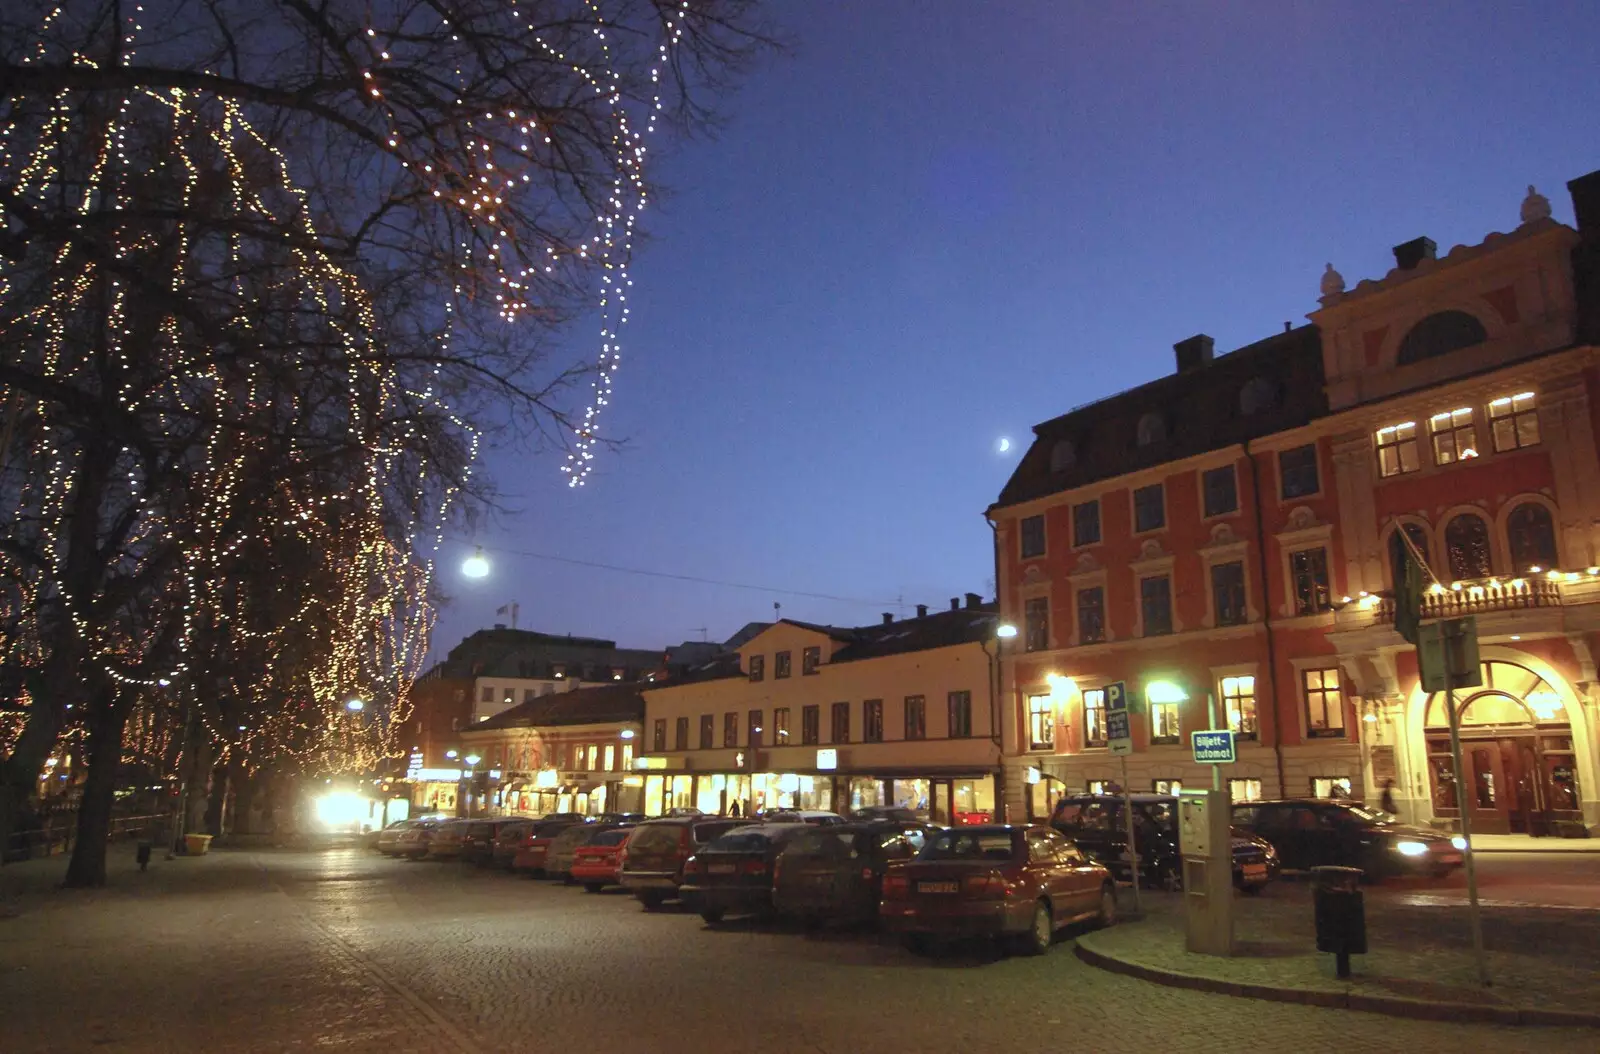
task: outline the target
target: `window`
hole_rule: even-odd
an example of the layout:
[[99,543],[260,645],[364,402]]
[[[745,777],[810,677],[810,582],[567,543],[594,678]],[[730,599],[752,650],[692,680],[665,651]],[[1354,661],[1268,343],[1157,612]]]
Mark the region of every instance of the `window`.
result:
[[1452,578],[1459,580],[1487,577],[1492,573],[1489,534],[1486,522],[1482,517],[1472,513],[1463,513],[1450,520],[1445,529],[1444,540],[1448,565]]
[[753,682],[758,682],[764,679],[764,655],[751,655],[748,660],[748,679]]
[[621,767],[623,771],[631,771],[633,767],[633,747],[631,743],[624,743],[621,752]]
[[775,653],[774,660],[774,679],[788,679],[791,674],[791,651],[786,650]]
[[1421,320],[1403,338],[1397,351],[1397,365],[1403,366],[1484,342],[1487,338],[1486,330],[1478,319],[1466,312],[1450,310],[1436,313]]
[[1464,408],[1432,415],[1429,422],[1435,463],[1441,466],[1478,456],[1472,408]]
[[523,702],[524,704],[532,702],[537,696],[537,691],[533,688],[525,688],[523,691]]
[[667,723],[665,718],[655,719],[653,731],[653,750],[657,752],[665,751],[667,743]]
[[1262,787],[1261,780],[1256,778],[1238,778],[1228,780],[1231,802],[1250,802],[1262,800]]
[[1238,511],[1238,500],[1235,471],[1233,465],[1229,465],[1202,472],[1203,512],[1205,517],[1213,517]]
[[1098,499],[1073,506],[1073,546],[1084,546],[1099,543],[1101,539],[1100,510]]
[[883,718],[883,701],[879,699],[868,699],[863,702],[863,742],[873,743],[882,742],[884,737]]
[[837,702],[832,704],[831,715],[830,741],[834,743],[848,743],[850,739],[850,704],[846,702]]
[[1324,799],[1350,799],[1353,785],[1350,778],[1342,776],[1313,778],[1311,781],[1313,797]]
[[723,729],[723,744],[725,748],[738,746],[738,721],[736,712],[726,712],[724,716]]
[[1312,443],[1278,453],[1278,488],[1285,498],[1296,497],[1310,497],[1322,488],[1322,482],[1317,474],[1317,447]]
[[1179,704],[1175,702],[1165,703],[1152,703],[1148,704],[1151,717],[1151,743],[1156,744],[1177,744],[1180,740],[1180,723]]
[[783,745],[789,742],[790,709],[786,707],[774,709],[773,724],[773,742],[778,745]]
[[1285,499],[1308,497],[1319,492],[1320,486],[1316,448],[1313,443],[1304,446],[1281,452],[1279,456],[1279,469],[1281,497]]
[[813,675],[819,672],[821,646],[811,646],[803,649],[802,654],[802,675]]
[[551,674],[553,679],[564,679],[566,676],[566,668],[564,664],[552,664],[551,669]]
[[1222,701],[1227,717],[1228,727],[1241,739],[1255,740],[1259,738],[1259,732],[1254,675],[1222,677],[1220,684]]
[[1022,559],[1029,559],[1045,555],[1046,541],[1044,516],[1040,514],[1022,519],[1020,525],[1021,548],[1020,553]]
[[1105,641],[1104,587],[1096,586],[1078,590],[1076,596],[1077,612],[1080,644],[1095,643]]
[[1526,502],[1516,507],[1507,519],[1508,543],[1514,572],[1525,572],[1532,568],[1549,569],[1559,564],[1552,516],[1546,507],[1536,502]]
[[1105,693],[1104,689],[1090,689],[1083,692],[1085,747],[1105,747],[1108,742]]
[[699,749],[712,749],[714,745],[715,730],[714,715],[710,714],[703,714],[700,719],[699,738]]
[[1502,452],[1539,444],[1540,434],[1535,392],[1525,392],[1511,397],[1503,397],[1492,401],[1487,410],[1495,451]]
[[1158,483],[1134,489],[1133,494],[1135,533],[1156,530],[1165,527],[1165,515],[1163,485]]
[[[689,749],[689,718],[685,716],[676,718],[675,727],[675,736],[674,749],[681,751]],[[708,747],[710,743],[702,742],[702,747]]]
[[906,697],[904,706],[905,714],[905,739],[910,740],[926,739],[926,719],[925,698],[920,695]]
[[1025,640],[1025,650],[1031,652],[1049,648],[1049,601],[1047,596],[1027,599],[1024,606]]
[[948,737],[953,738],[966,738],[972,736],[972,714],[971,691],[950,691],[947,698],[948,712]]
[[1166,437],[1166,424],[1164,418],[1158,413],[1152,411],[1143,415],[1137,423],[1136,432],[1136,442],[1139,447],[1149,446],[1163,441]]
[[1050,463],[1050,472],[1055,473],[1060,473],[1068,471],[1076,464],[1077,452],[1074,444],[1069,439],[1061,439],[1054,443],[1051,450]]
[[1110,782],[1105,780],[1092,780],[1088,782],[1088,793],[1095,796],[1102,796],[1110,793]]
[[598,754],[598,746],[594,744],[587,745],[586,756],[586,762],[585,769],[588,771],[593,771],[597,768]]
[[1164,575],[1140,579],[1141,606],[1143,622],[1143,636],[1151,636],[1172,633],[1171,590],[1169,577]]
[[1152,792],[1161,795],[1176,795],[1180,793],[1182,786],[1182,781],[1178,779],[1154,779],[1152,783]]
[[480,695],[480,701],[486,703],[494,702],[494,690],[493,686],[486,685],[482,687]]
[[604,749],[603,766],[606,771],[614,771],[616,758],[616,749],[615,745],[606,745]]
[[1047,693],[1032,695],[1028,697],[1029,717],[1029,749],[1037,751],[1053,750],[1055,720],[1052,696]]
[[1345,733],[1344,707],[1339,668],[1308,669],[1301,671],[1302,693],[1305,707],[1307,735],[1311,738],[1342,738]]
[[1290,555],[1291,582],[1294,592],[1294,610],[1296,615],[1307,615],[1329,610],[1331,599],[1326,552],[1324,547],[1294,551]]
[[1211,569],[1212,587],[1216,624],[1220,626],[1240,625],[1248,620],[1246,605],[1244,567],[1242,560],[1214,565]]
[[1389,477],[1416,471],[1421,468],[1415,422],[1406,422],[1379,429],[1375,436],[1380,476]]
[[817,745],[820,741],[820,705],[809,705],[802,708],[802,745]]
[[758,747],[762,741],[763,723],[763,711],[759,709],[750,709],[747,714],[747,744],[753,749]]
[[1278,387],[1272,379],[1265,377],[1256,377],[1242,387],[1239,397],[1239,410],[1243,416],[1252,416],[1270,408],[1278,399]]

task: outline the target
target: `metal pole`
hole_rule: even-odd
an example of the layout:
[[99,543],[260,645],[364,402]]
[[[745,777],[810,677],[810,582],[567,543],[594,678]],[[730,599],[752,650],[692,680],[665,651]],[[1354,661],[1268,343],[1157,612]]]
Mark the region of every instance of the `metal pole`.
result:
[[1449,720],[1450,742],[1458,808],[1460,814],[1462,835],[1466,843],[1464,854],[1469,896],[1469,916],[1475,959],[1481,983],[1486,987],[1492,984],[1485,955],[1472,840],[1468,790],[1463,778],[1463,766],[1460,739],[1459,717],[1455,706],[1453,682],[1453,664],[1447,661],[1448,678],[1446,692],[1447,715]]
[[1128,765],[1127,754],[1121,756],[1121,779],[1123,790],[1124,827],[1127,833],[1127,843],[1132,883],[1133,911],[1136,916],[1142,914],[1140,887],[1141,869],[1136,843],[1136,838],[1131,801],[1131,790],[1129,786]]
[[[1208,691],[1207,696],[1208,718],[1208,730],[1218,730],[1216,710],[1216,704],[1214,692]],[[1223,788],[1221,769],[1221,765],[1211,765],[1213,789],[1219,791]]]

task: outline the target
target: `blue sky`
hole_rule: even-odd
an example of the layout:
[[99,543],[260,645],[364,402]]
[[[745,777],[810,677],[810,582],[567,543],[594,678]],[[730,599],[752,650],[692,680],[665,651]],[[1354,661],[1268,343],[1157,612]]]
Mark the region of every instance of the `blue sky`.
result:
[[[671,193],[643,218],[649,241],[636,256],[632,330],[605,425],[628,449],[603,455],[586,488],[566,489],[556,456],[504,445],[483,458],[512,511],[478,530],[495,573],[472,583],[455,572],[469,545],[447,546],[436,653],[497,620],[495,608],[517,600],[521,627],[606,637],[637,648],[728,634],[772,614],[851,625],[993,586],[989,531],[982,517],[1038,421],[1172,370],[1172,343],[1202,331],[1231,351],[1313,311],[1322,266],[1331,260],[1351,284],[1392,267],[1391,246],[1427,234],[1445,250],[1515,226],[1526,185],[1538,185],[1562,222],[1573,222],[1564,181],[1600,167],[1600,79],[1593,73],[1600,4],[1549,1],[1518,7],[1485,3],[1117,3],[816,0],[772,5],[796,47],[766,65],[725,105],[728,121],[717,138],[678,145],[657,169]],[[739,589],[555,563],[516,551],[769,587]],[[589,354],[593,330],[573,331],[566,354]],[[772,588],[850,598],[849,602],[776,593]]]

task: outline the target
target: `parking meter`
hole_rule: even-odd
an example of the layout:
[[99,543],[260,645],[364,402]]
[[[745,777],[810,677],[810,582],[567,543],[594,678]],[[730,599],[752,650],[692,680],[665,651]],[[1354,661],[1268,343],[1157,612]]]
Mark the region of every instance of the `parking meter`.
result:
[[1183,894],[1186,918],[1186,947],[1190,952],[1227,956],[1233,954],[1233,904],[1231,810],[1228,793],[1222,790],[1185,788],[1180,792],[1178,825],[1183,872]]

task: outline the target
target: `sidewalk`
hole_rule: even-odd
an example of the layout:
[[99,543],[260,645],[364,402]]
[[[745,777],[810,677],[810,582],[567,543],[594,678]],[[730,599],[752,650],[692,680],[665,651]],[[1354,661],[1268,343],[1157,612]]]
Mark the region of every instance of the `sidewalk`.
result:
[[1600,853],[1600,838],[1568,838],[1546,837],[1535,838],[1527,835],[1516,835],[1474,834],[1472,840],[1475,851],[1480,853],[1527,852]]
[[1236,956],[1229,958],[1192,954],[1185,949],[1182,895],[1145,895],[1146,918],[1078,938],[1078,956],[1095,966],[1166,985],[1276,1001],[1366,1010],[1406,1017],[1506,1024],[1600,1026],[1595,998],[1600,989],[1600,921],[1593,916],[1525,909],[1484,913],[1485,941],[1493,987],[1478,985],[1465,910],[1455,908],[1399,907],[1366,900],[1369,955],[1352,957],[1352,978],[1341,981],[1334,976],[1334,956],[1317,952],[1309,889],[1275,889],[1260,897],[1235,900]]

